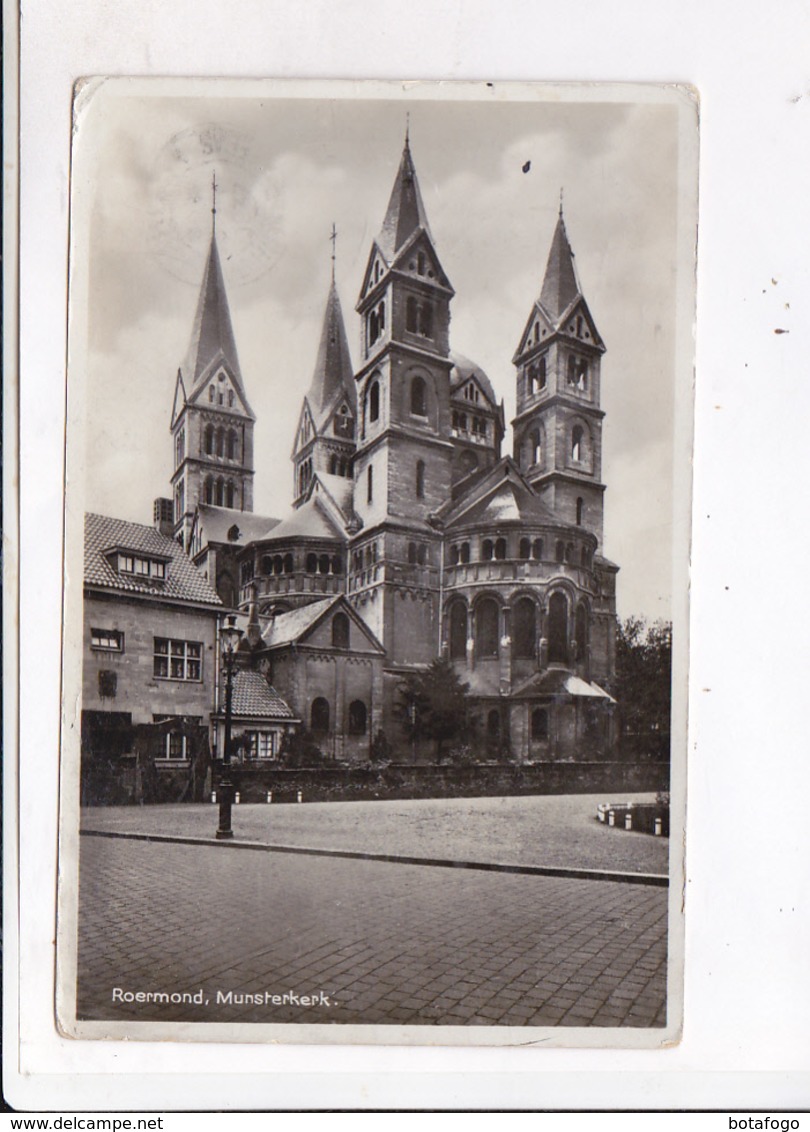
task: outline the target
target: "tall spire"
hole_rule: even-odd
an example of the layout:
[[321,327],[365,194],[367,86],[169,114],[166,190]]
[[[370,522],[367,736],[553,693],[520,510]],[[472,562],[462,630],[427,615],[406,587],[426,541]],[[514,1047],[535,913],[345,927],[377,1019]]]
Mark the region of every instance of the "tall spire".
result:
[[417,229],[422,228],[430,235],[426,212],[423,203],[410,150],[408,126],[402,157],[390,198],[386,214],[377,243],[389,264],[393,262],[396,253]]
[[353,408],[356,395],[353,370],[341,307],[335,284],[333,279],[328,295],[318,353],[312,380],[307,396],[312,411],[318,424],[323,413],[332,408],[339,393],[346,397]]
[[[224,361],[239,384],[242,380],[215,232],[213,231],[193,326],[187,361],[183,371],[190,387],[194,387],[204,373],[218,358]],[[215,215],[215,207],[211,210]]]
[[555,321],[581,292],[574,263],[574,256],[567,236],[562,207],[562,189],[561,192],[558,219],[551,245],[540,297],[540,303]]

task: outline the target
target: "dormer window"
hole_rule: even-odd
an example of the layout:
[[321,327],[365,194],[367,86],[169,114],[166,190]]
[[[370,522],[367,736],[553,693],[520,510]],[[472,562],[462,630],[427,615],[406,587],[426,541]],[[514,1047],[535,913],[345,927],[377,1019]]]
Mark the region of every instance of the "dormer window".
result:
[[139,578],[149,578],[161,581],[165,580],[167,562],[163,560],[149,558],[127,552],[117,552],[117,569],[119,574],[130,574]]

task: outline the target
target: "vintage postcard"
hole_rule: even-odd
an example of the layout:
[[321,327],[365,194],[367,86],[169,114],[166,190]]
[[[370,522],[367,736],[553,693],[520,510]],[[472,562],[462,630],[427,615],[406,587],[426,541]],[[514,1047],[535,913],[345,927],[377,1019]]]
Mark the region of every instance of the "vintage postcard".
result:
[[686,658],[698,121],[694,91],[656,86],[192,81],[92,78],[75,90],[71,200],[63,721],[57,1012],[60,1031],[73,1038],[658,1047],[678,1041],[682,1020]]

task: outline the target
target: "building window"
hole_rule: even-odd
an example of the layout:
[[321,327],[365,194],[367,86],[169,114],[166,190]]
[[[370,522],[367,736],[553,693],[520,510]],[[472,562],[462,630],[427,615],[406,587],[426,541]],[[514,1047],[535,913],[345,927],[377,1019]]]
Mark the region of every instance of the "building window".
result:
[[506,540],[503,538],[499,538],[495,541],[494,554],[495,559],[500,560],[504,560],[506,557]]
[[463,542],[460,547],[459,556],[461,564],[468,564],[470,561],[470,546],[469,542]]
[[555,549],[555,558],[557,563],[563,563],[565,559],[565,544],[561,541],[557,541]]
[[378,420],[379,416],[380,391],[378,382],[374,381],[371,386],[369,392],[369,421],[374,422]]
[[412,295],[406,299],[406,330],[416,334],[418,327],[418,306],[417,301]]
[[458,564],[459,560],[459,549],[457,544],[453,544],[450,548],[449,565],[454,566]]
[[548,628],[548,643],[549,647],[548,656],[549,662],[566,664],[568,660],[568,602],[566,596],[559,592],[554,592],[551,596],[549,603]]
[[240,577],[241,585],[244,586],[248,584],[254,578],[254,563],[252,558],[248,558],[241,563],[240,570]]
[[576,502],[576,525],[582,525],[583,517],[584,501],[580,496]]
[[530,598],[524,597],[516,602],[513,611],[513,646],[515,659],[533,659],[536,653],[536,611],[534,602]]
[[491,539],[485,539],[482,544],[482,554],[481,556],[484,561],[492,560],[494,556],[494,545]]
[[365,703],[359,699],[351,702],[349,709],[349,734],[361,735],[366,733],[367,725],[367,709]]
[[548,711],[543,708],[536,708],[532,711],[531,720],[531,738],[535,741],[547,741],[549,736],[549,724]]
[[466,658],[467,630],[467,610],[465,604],[461,601],[454,601],[450,607],[449,626],[449,650],[451,659],[462,660]]
[[273,759],[275,755],[275,733],[270,731],[245,731],[244,737],[248,759]]
[[407,549],[408,564],[416,564],[417,560],[417,548],[415,542],[409,542]]
[[124,652],[124,633],[113,629],[91,628],[91,648],[96,649],[114,652]]
[[332,645],[334,648],[345,649],[349,649],[349,620],[346,614],[342,612],[338,612],[332,619]]
[[178,468],[184,456],[185,440],[184,430],[181,429],[178,434],[176,440],[176,465]]
[[237,434],[235,430],[232,429],[228,431],[227,438],[227,455],[229,459],[237,459]]
[[210,385],[208,391],[208,398],[210,403],[213,403],[215,398],[215,390],[213,385]]
[[479,658],[493,658],[498,656],[499,634],[498,630],[499,612],[498,606],[494,599],[486,598],[479,602],[476,608],[476,653]]
[[419,252],[417,258],[417,271],[419,275],[424,275],[426,270],[426,258],[424,252]]
[[118,555],[118,572],[133,574],[139,577],[152,578],[162,581],[166,578],[166,562],[157,560],[144,558],[124,553]]
[[584,435],[584,431],[581,426],[577,425],[572,429],[571,440],[571,458],[573,462],[581,462],[583,459]]
[[542,462],[542,453],[541,436],[538,429],[530,434],[529,441],[529,447],[530,465],[536,465]]
[[173,760],[183,760],[187,758],[187,737],[179,731],[171,731],[166,735],[165,754],[165,758]]
[[107,671],[103,670],[98,672],[99,695],[101,699],[111,698],[115,698],[117,690],[117,673],[113,671]]
[[423,499],[425,495],[425,461],[419,460],[416,465],[416,497],[419,499]]
[[426,565],[428,561],[428,548],[426,544],[420,543],[417,548],[417,563],[420,565]]
[[424,303],[421,308],[420,313],[420,321],[419,332],[422,337],[433,338],[433,307],[428,303]]
[[200,681],[202,665],[202,643],[155,637],[154,643],[153,673],[156,678],[187,681]]
[[318,565],[318,559],[316,553],[309,553],[306,558],[306,563],[305,567],[307,573],[312,574],[317,573]]
[[323,733],[328,732],[330,719],[330,710],[328,701],[322,697],[318,697],[312,703],[310,720],[311,724],[311,731],[318,733]]
[[424,380],[419,376],[414,376],[411,383],[410,400],[410,406],[411,414],[422,417],[427,417],[426,396],[426,385]]
[[532,550],[532,557],[536,560],[542,560],[543,554],[543,542],[542,538],[533,539]]

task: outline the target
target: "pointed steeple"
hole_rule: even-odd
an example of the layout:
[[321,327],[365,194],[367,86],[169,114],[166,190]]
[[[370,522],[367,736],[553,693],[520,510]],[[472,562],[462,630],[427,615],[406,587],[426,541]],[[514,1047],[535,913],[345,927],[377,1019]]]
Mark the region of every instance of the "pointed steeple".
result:
[[377,244],[390,266],[397,252],[417,229],[421,228],[430,236],[430,231],[410,149],[408,133],[406,137],[401,161]]
[[339,393],[346,397],[353,408],[356,396],[352,365],[341,307],[334,280],[329,291],[316,363],[311,384],[307,394],[307,399],[318,425],[323,413],[333,407],[335,400]]
[[550,250],[540,297],[540,303],[555,322],[581,292],[574,263],[574,255],[567,237],[561,199],[559,215]]
[[213,232],[196,312],[184,374],[191,389],[196,386],[202,374],[218,359],[223,360],[241,387],[242,381],[237,352],[216,238]]

